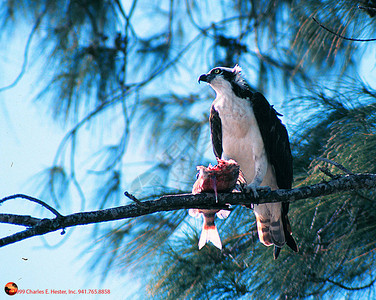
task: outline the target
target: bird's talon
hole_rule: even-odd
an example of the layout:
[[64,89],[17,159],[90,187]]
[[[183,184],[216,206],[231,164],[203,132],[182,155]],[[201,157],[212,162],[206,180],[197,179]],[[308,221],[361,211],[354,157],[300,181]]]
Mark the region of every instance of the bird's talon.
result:
[[247,193],[251,193],[251,191],[256,199],[259,195],[257,191],[257,190],[266,192],[270,192],[271,190],[272,189],[268,186],[257,186],[253,184],[248,184],[250,185],[246,186],[245,190]]
[[236,185],[233,190],[233,192],[247,193],[246,192],[246,185],[241,183],[240,184],[236,184]]
[[247,193],[251,193],[252,192],[254,197],[256,197],[254,198],[258,197],[257,188],[257,186],[253,184],[248,184],[250,185],[246,186],[246,191]]

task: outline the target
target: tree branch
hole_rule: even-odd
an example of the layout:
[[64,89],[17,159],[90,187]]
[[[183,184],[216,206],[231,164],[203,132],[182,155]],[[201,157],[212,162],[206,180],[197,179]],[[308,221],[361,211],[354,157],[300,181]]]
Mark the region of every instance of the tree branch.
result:
[[64,229],[70,227],[137,217],[157,212],[194,208],[225,208],[229,205],[244,205],[249,207],[253,204],[280,202],[292,202],[303,199],[327,195],[344,191],[376,188],[376,174],[347,174],[327,182],[320,183],[287,190],[266,191],[263,189],[258,190],[258,196],[254,198],[253,193],[224,193],[218,194],[218,201],[217,203],[214,194],[206,193],[193,195],[193,194],[166,195],[156,200],[144,201],[139,204],[131,204],[114,208],[95,211],[77,213],[65,216],[58,216],[52,219],[39,219],[28,216],[0,214],[0,223],[8,223],[32,227],[12,235],[0,239],[0,247],[7,245],[35,236],[44,234],[62,229],[64,234]]
[[5,214],[4,214],[0,214],[0,223],[6,223],[14,225],[19,225],[27,227],[31,227],[37,225],[41,220],[40,218],[36,218],[26,215]]
[[317,157],[316,160],[325,162],[333,165],[347,174],[355,174],[349,170],[342,165],[332,160],[325,158],[321,157]]
[[350,291],[356,291],[369,288],[370,287],[376,282],[376,279],[372,280],[369,284],[363,286],[357,287],[349,287],[328,278],[329,279],[320,279],[317,281],[322,282],[328,282],[333,284],[343,289]]
[[15,199],[18,198],[25,199],[32,202],[39,204],[47,209],[53,213],[57,217],[62,217],[62,216],[59,212],[49,205],[43,201],[33,197],[27,195],[19,194],[15,194],[4,198],[0,200],[0,204],[1,204],[9,200]]
[[369,42],[376,41],[376,38],[364,39],[351,38],[343,36],[326,27],[315,19],[316,18],[312,17],[313,21],[317,23],[320,27],[334,35],[342,39],[350,41],[363,42]]

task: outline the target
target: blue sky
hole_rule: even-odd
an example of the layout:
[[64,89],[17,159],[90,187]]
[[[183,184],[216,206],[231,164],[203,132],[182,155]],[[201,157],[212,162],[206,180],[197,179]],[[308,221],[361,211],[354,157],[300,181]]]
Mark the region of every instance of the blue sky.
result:
[[[100,282],[101,274],[99,270],[94,273],[88,273],[85,267],[91,254],[82,254],[87,245],[88,234],[93,230],[90,225],[67,230],[67,236],[61,236],[59,232],[47,234],[44,238],[36,237],[4,247],[0,249],[0,298],[4,299],[5,292],[3,288],[7,282],[12,281],[16,283],[20,289],[42,290],[49,289],[73,290],[84,289],[110,289],[111,295],[94,296],[86,295],[70,297],[76,299],[126,299],[124,292],[124,282],[134,280],[132,285],[127,287],[127,291],[131,292],[133,287],[137,286],[136,279],[121,277],[116,271],[112,272],[104,283]],[[38,192],[36,174],[51,165],[58,146],[65,133],[64,129],[51,119],[42,103],[36,103],[32,101],[36,88],[33,84],[33,76],[38,66],[30,66],[26,74],[15,87],[0,94],[0,198],[17,193],[34,195]],[[22,64],[24,41],[21,37],[17,37],[15,42],[8,46],[7,56],[0,60],[0,67],[4,74],[0,78],[0,86],[4,86],[10,83],[17,76]],[[34,204],[20,199],[7,202],[0,206],[0,212],[30,215],[37,217],[51,217],[52,215]],[[0,224],[0,237],[25,229],[22,227]],[[56,295],[30,295],[22,296],[22,299],[56,299]],[[62,212],[66,214],[79,211],[79,205],[74,205],[67,209],[62,208]],[[45,247],[46,243],[53,246],[64,240],[65,241],[60,247]],[[50,199],[43,199],[48,203]]]
[[[94,297],[90,296],[75,296],[74,299],[124,299],[124,283],[128,278],[119,279],[121,274],[110,274],[105,283],[100,283],[101,273],[87,274],[85,266],[91,254],[81,255],[87,245],[87,237],[92,229],[90,225],[67,230],[67,236],[61,236],[59,232],[50,233],[43,238],[36,237],[1,248],[0,279],[0,298],[4,299],[1,294],[6,283],[12,281],[16,283],[20,289],[63,289],[110,289],[111,297],[106,295]],[[57,147],[64,133],[59,127],[39,113],[38,107],[24,98],[25,86],[21,83],[19,88],[15,89],[5,98],[7,118],[0,118],[0,138],[1,142],[0,151],[0,198],[17,193],[35,195],[35,175],[51,163]],[[0,212],[30,215],[38,217],[49,217],[53,216],[34,204],[20,199],[7,202],[0,206]],[[2,237],[23,229],[22,227],[0,224],[0,236]],[[22,296],[22,299],[56,299],[56,296],[38,295]],[[52,246],[57,244],[63,240],[66,241],[59,247],[45,247],[45,242]],[[73,207],[73,212],[78,211],[79,207]]]

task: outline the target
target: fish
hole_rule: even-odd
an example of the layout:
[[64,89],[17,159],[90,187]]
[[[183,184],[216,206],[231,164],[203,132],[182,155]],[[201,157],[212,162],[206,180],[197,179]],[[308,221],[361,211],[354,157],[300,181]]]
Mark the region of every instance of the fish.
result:
[[[237,186],[238,179],[242,177],[239,165],[233,159],[225,160],[217,158],[217,165],[213,166],[210,163],[208,167],[201,166],[197,166],[198,173],[196,182],[194,184],[192,190],[192,194],[197,194],[205,192],[215,192],[216,202],[218,202],[218,192],[231,192]],[[203,248],[206,243],[210,242],[219,249],[222,249],[222,243],[217,229],[215,225],[215,216],[216,216],[222,219],[229,217],[230,211],[228,210],[220,209],[190,209],[189,212],[190,216],[197,217],[203,216],[203,226],[198,245],[199,250]],[[244,179],[240,179],[241,182]]]

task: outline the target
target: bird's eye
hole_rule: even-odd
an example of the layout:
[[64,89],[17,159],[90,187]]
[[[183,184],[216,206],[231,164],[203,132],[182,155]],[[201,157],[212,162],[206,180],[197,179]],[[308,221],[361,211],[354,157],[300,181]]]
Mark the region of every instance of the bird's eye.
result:
[[218,69],[214,69],[213,72],[215,74],[220,74],[222,72],[221,69],[217,68]]

